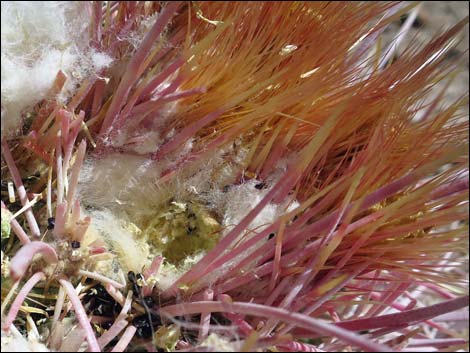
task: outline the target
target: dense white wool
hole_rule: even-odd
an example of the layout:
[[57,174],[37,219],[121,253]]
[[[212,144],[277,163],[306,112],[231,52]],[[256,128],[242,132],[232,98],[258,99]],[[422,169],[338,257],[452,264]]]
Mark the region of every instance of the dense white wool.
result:
[[182,171],[178,171],[178,176],[174,182],[159,184],[158,182],[163,172],[169,168],[193,147],[190,139],[182,148],[160,161],[153,161],[144,156],[127,153],[114,153],[99,159],[89,158],[82,168],[79,179],[79,194],[83,204],[108,209],[114,212],[125,212],[133,222],[138,222],[137,217],[154,216],[157,209],[171,198],[177,200],[185,201],[188,197],[199,199],[216,209],[219,205],[213,202],[218,199],[217,195],[225,184],[232,183],[236,177],[237,161],[228,162],[224,155],[228,150],[221,150]]
[[149,264],[149,249],[147,244],[139,240],[138,234],[140,230],[133,225],[112,213],[106,210],[102,211],[93,211],[90,213],[92,220],[91,227],[100,234],[102,238],[111,248],[111,253],[116,255],[120,265],[116,270],[113,270],[114,274],[108,272],[106,275],[116,278],[119,267],[126,273],[129,271],[141,272],[142,268]]
[[[215,201],[217,205],[224,210],[224,215],[222,224],[225,228],[225,233],[228,233],[232,228],[240,223],[246,215],[257,206],[271,189],[278,177],[275,175],[265,183],[255,180],[249,180],[244,183],[230,187],[227,192],[218,194],[219,200]],[[294,200],[287,200],[279,204],[269,203],[262,209],[250,224],[247,229],[252,230],[258,233],[278,219],[281,215],[298,207],[298,202]]]
[[162,170],[159,164],[144,157],[130,154],[125,154],[115,153],[100,159],[88,159],[82,168],[79,179],[79,192],[80,198],[83,204],[102,209],[108,209],[115,213],[123,212],[128,214],[139,213],[142,215],[154,213],[153,207],[159,206],[162,199],[166,198],[166,188],[157,188],[156,181]]
[[86,10],[86,2],[46,1],[41,2],[25,1],[1,1],[1,82],[2,136],[15,134],[21,126],[22,121],[21,116],[36,103],[47,97],[58,71],[62,70],[67,76],[67,82],[59,98],[65,100],[73,93],[76,87],[85,77],[109,65],[112,61],[110,57],[105,54],[97,52],[88,48],[87,29],[90,17]]
[[29,340],[25,338],[20,335],[11,334],[7,334],[2,331],[1,336],[1,351],[4,352],[49,352],[50,350],[43,344],[34,339]]
[[[254,187],[260,183],[254,180],[253,180],[246,183],[232,187],[227,193],[227,196],[225,202],[225,213],[223,223],[223,225],[229,228],[237,225],[263,198],[266,194],[268,190],[259,190]],[[250,225],[250,228],[260,230],[260,226],[268,224],[268,225],[275,219],[278,212],[278,205],[268,204],[257,216]]]
[[90,59],[92,63],[93,68],[96,72],[102,69],[110,66],[113,61],[113,60],[110,56],[105,53],[96,51],[97,50],[90,50]]

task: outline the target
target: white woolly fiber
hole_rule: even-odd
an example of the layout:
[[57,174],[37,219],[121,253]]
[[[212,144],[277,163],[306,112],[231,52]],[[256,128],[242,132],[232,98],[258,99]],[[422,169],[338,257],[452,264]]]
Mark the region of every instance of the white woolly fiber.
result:
[[[126,273],[131,270],[135,272],[140,272],[143,267],[148,265],[148,245],[142,241],[138,241],[139,237],[132,233],[131,228],[127,227],[125,221],[105,209],[104,211],[95,211],[91,212],[92,222],[92,227],[96,229],[105,241],[108,247],[111,246],[111,252],[117,256],[121,267]],[[107,276],[111,275],[108,271]]]
[[1,338],[1,351],[4,352],[47,352],[51,351],[43,344],[35,340],[29,340],[23,337],[18,334],[6,334],[2,331]]
[[59,70],[63,71],[68,78],[61,98],[67,99],[84,77],[110,64],[111,60],[107,55],[88,49],[88,35],[87,30],[90,17],[86,10],[86,2],[44,1],[39,2],[27,1],[1,1],[1,78],[2,136],[15,134],[21,126],[22,120],[21,116],[27,112],[36,103],[47,97]]

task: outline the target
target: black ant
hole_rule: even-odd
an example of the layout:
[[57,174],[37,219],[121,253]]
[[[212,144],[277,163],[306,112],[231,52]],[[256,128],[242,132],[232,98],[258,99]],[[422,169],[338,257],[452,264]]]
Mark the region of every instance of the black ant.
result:
[[72,249],[76,249],[80,248],[81,245],[80,242],[79,242],[75,240],[74,240],[70,242],[70,245]]
[[51,217],[47,219],[48,224],[47,229],[51,230],[54,229],[55,225],[55,218],[53,217]]
[[258,183],[255,185],[254,186],[257,190],[261,190],[266,188],[266,184],[265,182],[261,182],[259,183]]

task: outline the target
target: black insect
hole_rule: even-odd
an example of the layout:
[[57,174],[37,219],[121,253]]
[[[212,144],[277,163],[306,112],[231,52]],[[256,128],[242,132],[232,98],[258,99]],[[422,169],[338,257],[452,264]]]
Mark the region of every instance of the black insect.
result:
[[101,328],[106,329],[104,330],[108,330],[111,327],[113,323],[112,321],[108,321],[108,322],[101,323]]
[[143,283],[144,279],[141,273],[136,274],[132,271],[129,271],[128,274],[128,279],[132,286],[133,293],[140,296],[141,294],[141,286],[139,283],[139,282]]
[[134,272],[133,271],[129,271],[128,274],[128,280],[132,283],[134,283],[136,280],[136,276]]
[[89,303],[88,308],[92,313],[93,315],[100,316],[113,316],[121,311],[122,308],[120,304],[115,301],[109,294],[101,284],[98,284],[87,293],[84,298],[84,303]]
[[262,182],[260,183],[259,183],[254,186],[257,190],[261,190],[265,188],[266,186],[267,185],[263,182]]
[[55,218],[53,217],[51,217],[47,219],[48,224],[47,229],[51,230],[54,229],[55,225]]
[[152,337],[155,328],[161,325],[161,320],[159,316],[153,313],[148,313],[137,316],[133,319],[132,324],[137,328],[136,335],[139,337],[144,338],[148,338]]
[[72,249],[76,249],[80,248],[81,245],[80,242],[73,240],[75,241],[71,241],[70,244],[72,248]]

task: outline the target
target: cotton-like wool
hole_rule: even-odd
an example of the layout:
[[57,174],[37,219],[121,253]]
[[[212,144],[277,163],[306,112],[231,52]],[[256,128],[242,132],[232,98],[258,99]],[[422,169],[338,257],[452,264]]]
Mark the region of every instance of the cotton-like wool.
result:
[[1,350],[5,352],[50,352],[50,350],[42,343],[35,340],[26,339],[20,335],[10,334],[4,334],[2,331],[1,338]]
[[[75,91],[78,85],[90,74],[99,72],[102,68],[108,67],[113,59],[106,54],[90,48],[86,34],[89,23],[89,17],[84,2],[51,1],[47,2],[17,1],[1,2],[1,98],[2,136],[16,134],[21,127],[26,114],[31,112],[33,105],[45,98],[55,98],[65,102]],[[60,70],[68,77],[65,86],[58,97],[48,97],[55,78]]]
[[[255,187],[261,183],[253,180],[237,186],[233,187],[227,194],[224,201],[224,217],[223,224],[229,229],[240,223],[243,219],[266,195],[269,189],[259,190]],[[295,201],[291,203],[287,202],[282,204],[269,203],[257,216],[247,229],[254,229],[258,232],[262,230],[267,226],[271,224],[281,216],[287,210],[294,210],[299,204]]]

